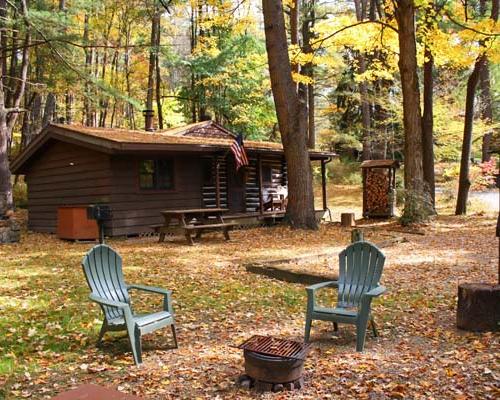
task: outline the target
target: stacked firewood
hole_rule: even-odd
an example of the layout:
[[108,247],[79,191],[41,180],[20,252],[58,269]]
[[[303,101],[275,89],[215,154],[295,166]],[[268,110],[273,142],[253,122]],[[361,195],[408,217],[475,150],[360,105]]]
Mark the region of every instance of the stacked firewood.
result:
[[389,206],[389,177],[386,170],[374,169],[368,169],[367,172],[365,184],[366,210],[369,213],[386,213]]

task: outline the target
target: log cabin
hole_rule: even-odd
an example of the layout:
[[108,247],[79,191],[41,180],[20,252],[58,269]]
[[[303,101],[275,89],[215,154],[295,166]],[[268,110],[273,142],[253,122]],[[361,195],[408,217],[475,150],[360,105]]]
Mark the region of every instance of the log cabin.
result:
[[[236,135],[213,121],[204,121],[162,131],[150,132],[56,124],[48,125],[11,163],[12,173],[24,175],[28,190],[28,228],[33,231],[55,233],[57,226],[57,211],[59,207],[74,205],[105,204],[110,206],[113,217],[105,223],[105,235],[110,236],[137,235],[152,231],[150,226],[162,223],[161,210],[184,208],[201,208],[220,207],[229,209],[227,219],[243,224],[284,217],[284,202],[269,202],[268,196],[281,187],[287,187],[287,169],[282,146],[277,143],[245,140],[244,145],[251,164],[236,171],[233,155],[229,149]],[[320,151],[310,151],[310,160],[320,163],[322,175],[322,206],[316,214],[321,215],[327,210],[325,167],[334,154]]]

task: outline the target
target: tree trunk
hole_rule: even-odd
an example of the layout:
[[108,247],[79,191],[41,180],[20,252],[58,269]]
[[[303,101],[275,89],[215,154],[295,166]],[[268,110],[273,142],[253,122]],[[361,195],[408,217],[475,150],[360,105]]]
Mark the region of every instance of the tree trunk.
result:
[[[306,4],[308,5],[303,7],[304,11],[302,27],[302,34],[303,42],[302,51],[307,54],[313,53],[311,42],[314,37],[312,30],[315,24],[315,0],[311,0]],[[314,84],[310,82],[305,89],[305,93],[308,98],[303,100],[307,102],[307,118],[308,122],[307,126],[308,144],[308,148],[314,149],[316,145],[315,118],[315,97]],[[314,67],[313,63],[309,62],[302,67],[301,73],[314,80]]]
[[[290,6],[290,41],[292,45],[299,46],[299,0],[293,0],[293,6],[294,7]],[[293,72],[299,72],[299,63],[294,63],[291,67]]]
[[[366,81],[363,81],[359,83],[358,87],[360,95],[362,127],[362,144],[363,148],[362,155],[362,160],[368,160],[372,159],[371,116],[370,104],[368,98],[368,85]],[[366,19],[367,4],[366,0],[354,0],[355,12],[357,21],[360,22]],[[366,70],[366,55],[361,53],[356,56],[358,63],[358,74],[363,74]]]
[[426,45],[424,53],[424,76],[423,101],[424,105],[422,121],[422,135],[423,157],[423,169],[424,181],[426,185],[426,190],[429,192],[433,208],[435,208],[435,183],[433,137],[433,65],[434,63],[433,56],[429,48]]
[[8,155],[8,148],[9,136],[10,136],[7,125],[7,113],[5,110],[5,100],[3,85],[0,81],[0,219],[4,218],[13,207],[13,201],[11,177]]
[[472,137],[474,113],[474,105],[476,88],[479,81],[480,72],[484,65],[486,59],[486,55],[480,55],[475,64],[472,72],[468,79],[467,83],[466,102],[463,140],[461,158],[458,193],[455,214],[458,215],[466,214],[467,210],[467,206],[468,194],[471,183],[469,177],[469,171],[472,141]]
[[47,96],[42,120],[42,128],[43,128],[54,121],[55,117],[56,107],[56,98],[54,94],[50,92]]
[[65,114],[66,116],[65,120],[66,124],[72,124],[73,122],[73,105],[74,97],[72,92],[68,90],[67,89],[65,96]]
[[[87,126],[93,126],[92,108],[91,99],[92,96],[91,91],[91,84],[87,79],[85,83],[84,94],[84,124]],[[93,56],[93,49],[85,48],[85,72],[90,76],[92,72],[91,68]],[[85,13],[84,22],[83,41],[85,45],[89,45],[89,15]]]
[[156,88],[156,100],[158,115],[158,123],[159,129],[163,129],[164,125],[163,118],[163,114],[161,98],[161,72],[159,56],[160,52],[160,42],[161,38],[160,31],[160,23],[162,19],[158,18],[158,23],[156,39],[155,50],[155,56]]
[[263,0],[263,5],[266,45],[272,89],[284,151],[288,169],[289,199],[286,216],[292,227],[301,228],[318,229],[315,217],[311,167],[307,146],[307,117],[305,104],[300,102],[291,74],[292,73],[288,51],[284,17],[281,0]]
[[[308,149],[315,149],[316,145],[315,117],[315,93],[313,84],[309,84],[307,88],[308,98]],[[314,77],[312,69],[310,78]]]
[[[466,214],[467,208],[468,193],[471,183],[469,177],[469,165],[471,152],[474,111],[475,92],[481,75],[481,71],[485,66],[487,62],[487,55],[484,53],[479,55],[475,63],[474,68],[467,82],[466,105],[464,127],[464,133],[461,158],[458,193],[455,214],[457,215]],[[491,18],[495,23],[498,21],[500,0],[492,0]],[[483,8],[482,13],[484,16],[484,2],[480,5]],[[484,47],[484,42],[480,42],[481,46]]]
[[[422,134],[420,100],[420,96],[417,69],[417,59],[415,29],[415,12],[413,0],[399,0],[395,13],[398,26],[399,50],[399,59],[398,64],[401,77],[403,100],[403,116],[405,143],[404,148],[404,178],[405,188],[411,195],[406,198],[420,198],[424,196],[423,187]],[[412,209],[408,208],[409,204],[405,204],[406,216],[411,219],[419,219]]]
[[[147,112],[152,112],[153,108],[154,89],[155,73],[156,47],[158,31],[160,15],[158,8],[155,8],[154,13],[152,19],[151,29],[150,50],[149,61],[148,82],[147,87],[146,108]],[[146,116],[146,130],[153,130],[152,115],[150,120]]]
[[[29,52],[31,40],[29,26],[26,26],[26,32],[24,42],[21,62],[21,66],[18,70],[18,74],[15,81],[17,82],[10,108],[6,108],[3,70],[1,68],[0,81],[0,219],[10,214],[13,208],[13,200],[11,176],[9,161],[9,148],[13,129],[20,111],[20,105],[25,92],[29,61]],[[21,5],[20,9],[25,19],[27,18],[27,8],[25,0],[21,0]]]
[[[0,74],[3,81],[2,88],[6,84],[7,72],[7,51],[8,47],[7,42],[7,29],[1,29],[0,32]],[[0,0],[0,28],[6,28],[7,14],[7,0]]]
[[[485,64],[481,70],[480,75],[480,101],[481,117],[488,125],[492,123],[493,117],[492,98],[491,93],[490,72],[488,59],[486,59]],[[487,132],[482,139],[482,162],[487,162],[491,160],[490,147],[492,136],[492,132]],[[492,0],[492,6],[491,17],[494,21],[498,19],[498,14],[499,0]],[[479,10],[482,17],[486,16],[487,6],[487,0],[479,0],[480,5]]]
[[[125,36],[126,40],[126,44],[124,58],[124,67],[125,79],[126,83],[127,95],[129,98],[132,97],[131,85],[130,80],[130,54],[131,50],[129,49],[131,34],[131,28],[129,24],[126,30],[126,34]],[[133,105],[129,102],[127,102],[126,107],[126,113],[129,121],[129,125],[132,129],[136,130],[136,123]]]
[[[493,112],[490,80],[489,63],[487,58],[483,67],[480,73],[480,91],[481,113],[481,117],[489,126],[492,122],[493,118]],[[487,162],[491,160],[490,145],[492,137],[492,132],[488,132],[484,134],[482,141],[482,162]]]

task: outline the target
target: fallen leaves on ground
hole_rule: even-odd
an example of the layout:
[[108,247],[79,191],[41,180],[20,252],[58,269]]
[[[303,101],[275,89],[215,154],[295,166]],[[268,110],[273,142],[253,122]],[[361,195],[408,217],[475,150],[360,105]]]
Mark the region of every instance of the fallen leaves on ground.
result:
[[[102,316],[97,306],[87,301],[88,291],[80,265],[82,257],[92,244],[63,242],[50,235],[26,233],[21,244],[0,246],[0,386],[5,398],[46,398],[84,383],[94,383],[150,398],[288,399],[353,398],[357,399],[412,398],[496,398],[500,396],[498,363],[500,352],[499,334],[459,332],[455,326],[456,291],[458,282],[495,282],[498,258],[493,218],[485,216],[469,217],[440,217],[421,229],[426,235],[404,235],[407,241],[384,248],[387,260],[382,282],[390,291],[374,303],[373,310],[379,325],[380,337],[374,339],[368,331],[365,353],[355,353],[355,328],[344,324],[332,338],[332,324],[315,321],[312,332],[313,348],[306,362],[306,387],[301,392],[256,394],[237,387],[233,382],[243,371],[242,353],[233,347],[255,333],[302,340],[305,308],[304,286],[282,282],[246,272],[243,266],[247,262],[274,260],[329,252],[336,255],[350,241],[349,231],[332,224],[323,225],[318,232],[293,231],[285,227],[259,228],[235,231],[230,242],[223,241],[219,234],[206,235],[195,247],[186,246],[182,239],[159,244],[152,238],[108,241],[123,256],[125,277],[128,282],[148,284],[173,289],[180,347],[173,350],[169,328],[144,337],[144,366],[134,367],[126,336],[118,334],[110,335],[101,349],[94,347]],[[391,234],[389,223],[376,223],[365,227],[368,239],[377,243]],[[161,304],[160,297],[136,295],[133,299],[135,309],[150,309]],[[328,268],[327,262],[313,268]]]

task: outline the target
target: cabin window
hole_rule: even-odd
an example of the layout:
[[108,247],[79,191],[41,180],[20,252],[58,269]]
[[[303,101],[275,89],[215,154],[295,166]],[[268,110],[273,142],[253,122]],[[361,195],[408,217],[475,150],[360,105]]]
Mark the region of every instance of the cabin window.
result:
[[141,189],[148,190],[164,190],[173,189],[174,185],[173,160],[165,159],[160,159],[156,160],[145,160],[141,161],[139,171],[139,184]]
[[263,183],[272,183],[272,169],[271,165],[264,165],[266,164],[262,165],[262,179]]

